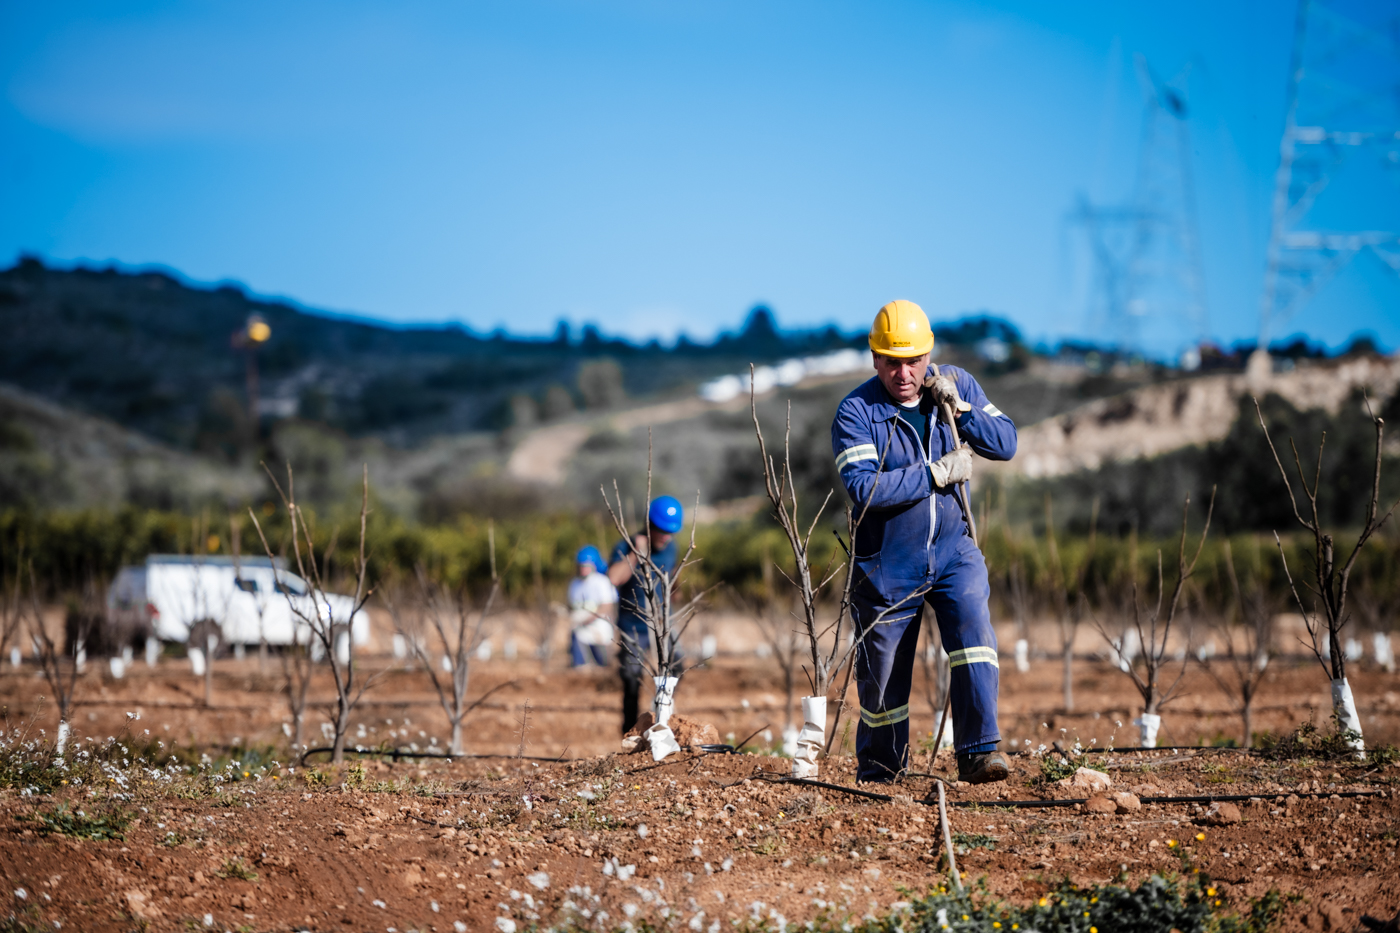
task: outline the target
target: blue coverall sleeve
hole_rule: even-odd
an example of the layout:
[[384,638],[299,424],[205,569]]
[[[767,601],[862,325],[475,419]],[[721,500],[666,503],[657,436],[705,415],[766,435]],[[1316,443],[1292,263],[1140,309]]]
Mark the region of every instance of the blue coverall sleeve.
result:
[[1012,459],[1017,450],[1017,433],[1014,423],[992,403],[976,380],[964,370],[955,369],[953,373],[960,397],[971,405],[970,411],[959,414],[956,420],[961,438],[980,456],[987,459],[1004,461]]
[[880,470],[882,454],[887,464],[892,459],[874,435],[869,411],[861,409],[857,404],[848,399],[839,406],[832,428],[832,445],[838,471],[847,492],[853,503],[875,509],[889,509],[903,507],[926,499],[934,492],[928,466],[921,461],[909,466]]

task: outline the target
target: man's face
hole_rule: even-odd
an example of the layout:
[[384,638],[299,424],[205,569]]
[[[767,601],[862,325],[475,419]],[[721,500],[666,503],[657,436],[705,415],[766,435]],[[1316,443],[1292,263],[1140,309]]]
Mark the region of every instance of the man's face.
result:
[[592,562],[588,561],[584,561],[577,564],[577,576],[581,578],[586,578],[596,571],[596,568]]
[[886,390],[897,402],[907,403],[918,397],[925,375],[929,359],[928,353],[914,358],[898,358],[881,355],[872,351],[873,362],[879,379]]
[[649,525],[649,534],[651,546],[653,553],[658,552],[668,546],[674,537],[674,534],[663,531],[653,525]]

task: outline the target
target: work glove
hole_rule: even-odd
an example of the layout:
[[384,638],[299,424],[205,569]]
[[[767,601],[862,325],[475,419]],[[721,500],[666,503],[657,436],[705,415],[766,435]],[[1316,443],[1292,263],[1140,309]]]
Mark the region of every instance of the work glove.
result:
[[955,381],[951,377],[940,375],[926,377],[924,384],[930,391],[936,404],[941,405],[947,403],[954,412],[965,412],[971,410],[971,405],[960,398]]
[[965,446],[956,449],[930,465],[933,482],[937,488],[945,488],[960,482],[970,480],[972,473],[972,453],[970,448]]

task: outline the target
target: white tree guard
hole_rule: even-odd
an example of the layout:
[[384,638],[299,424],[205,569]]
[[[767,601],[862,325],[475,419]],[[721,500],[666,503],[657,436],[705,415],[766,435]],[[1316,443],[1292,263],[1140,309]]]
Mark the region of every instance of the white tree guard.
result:
[[671,754],[680,751],[680,747],[669,725],[669,721],[674,712],[674,693],[679,681],[679,677],[654,677],[655,691],[652,708],[654,724],[642,734],[648,743],[654,761],[660,761]]
[[1350,686],[1346,678],[1331,681],[1333,708],[1341,728],[1355,733],[1355,737],[1347,743],[1359,754],[1364,752],[1364,741],[1361,736],[1362,731],[1361,724]]
[[1376,663],[1388,673],[1394,673],[1396,666],[1390,633],[1376,632],[1373,636],[1373,646]]
[[56,742],[56,751],[59,756],[63,755],[65,751],[67,742],[70,732],[70,725],[65,721],[60,721],[58,728]]
[[654,677],[655,691],[652,710],[655,724],[666,725],[674,712],[674,693],[679,681],[678,677]]
[[206,662],[204,651],[196,647],[190,647],[187,652],[191,667],[192,674],[196,677],[201,677],[205,674]]
[[803,725],[798,734],[791,772],[792,777],[813,778],[819,775],[818,757],[824,748],[826,723],[826,697],[802,697]]
[[1015,665],[1018,672],[1025,673],[1029,671],[1029,641],[1023,638],[1016,641],[1014,653]]
[[1158,731],[1161,723],[1161,715],[1144,713],[1141,717],[1133,720],[1133,724],[1140,728],[1140,746],[1146,748],[1156,747]]
[[648,741],[650,751],[654,761],[660,761],[669,755],[681,751],[680,747],[669,725],[658,723],[650,727],[643,733],[643,737]]

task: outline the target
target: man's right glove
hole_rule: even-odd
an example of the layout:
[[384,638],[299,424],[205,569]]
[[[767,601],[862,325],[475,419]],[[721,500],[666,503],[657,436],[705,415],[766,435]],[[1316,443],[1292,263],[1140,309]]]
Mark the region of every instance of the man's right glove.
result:
[[972,450],[968,447],[964,446],[956,449],[930,465],[933,481],[936,487],[943,488],[972,478]]
[[970,411],[972,406],[959,396],[955,380],[947,376],[939,375],[926,377],[923,384],[928,388],[935,402],[940,405],[947,404],[955,412],[960,413]]

